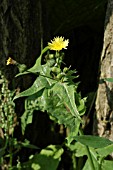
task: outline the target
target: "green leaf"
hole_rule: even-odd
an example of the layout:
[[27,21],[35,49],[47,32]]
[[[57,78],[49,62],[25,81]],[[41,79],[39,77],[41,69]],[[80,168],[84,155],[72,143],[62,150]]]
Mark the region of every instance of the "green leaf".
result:
[[38,100],[39,96],[41,96],[43,92],[43,89],[38,92],[30,96],[25,99],[25,111],[21,117],[21,122],[22,134],[24,134],[26,126],[31,123],[32,123],[33,113],[34,110],[39,110],[38,104]]
[[40,148],[36,146],[31,144],[30,143],[28,140],[23,141],[25,142],[19,142],[19,145],[22,147],[34,149],[38,149]]
[[83,108],[85,107],[84,100],[81,102],[82,99],[81,99],[79,95],[76,95],[77,100],[78,100],[77,104],[78,106],[76,106],[75,99],[75,90],[74,85],[58,82],[57,82],[49,89],[44,89],[43,94],[38,98],[39,106],[40,110],[45,111],[46,111],[50,114],[50,118],[54,119],[57,123],[62,124],[69,128],[69,134],[67,138],[68,144],[69,144],[73,141],[73,137],[78,134],[79,128],[81,122],[80,117],[78,119],[79,113],[77,109],[79,109],[78,108],[76,108],[81,105],[79,108],[83,113],[85,109]]
[[49,46],[45,47],[42,51],[40,55],[37,59],[33,67],[32,67],[24,72],[20,73],[15,76],[16,77],[27,74],[32,73],[36,73],[40,72],[42,68],[41,63],[42,56],[49,48],[47,47]]
[[77,106],[78,111],[80,115],[80,116],[84,115],[85,111],[86,113],[85,101],[86,103],[86,98],[83,98],[82,100],[80,93],[75,93],[75,102]]
[[[95,170],[99,170],[100,168],[99,157],[94,148],[89,147],[89,149],[92,159],[95,169]],[[83,170],[92,170],[91,164],[89,158],[89,156],[83,168]],[[87,157],[88,156],[90,155],[88,154],[86,150]]]
[[27,111],[27,109],[21,117],[21,123],[22,133],[24,136],[25,129],[28,124],[32,123],[33,115],[32,111]]
[[17,77],[23,75],[29,74],[31,72],[25,71],[23,72],[18,73],[15,77]]
[[70,144],[70,146],[68,146],[71,151],[73,152],[76,157],[84,157],[82,156],[87,155],[86,148],[84,145],[79,142],[75,142],[74,144]]
[[[36,108],[42,111],[47,111],[50,115],[57,123],[62,124],[69,128],[69,134],[67,138],[69,144],[73,141],[73,137],[78,134],[79,128],[81,122],[81,118],[80,115],[82,115],[85,113],[85,108],[84,99],[81,99],[81,96],[78,94],[77,96],[76,91],[77,87],[72,80],[71,74],[72,76],[73,72],[69,72],[68,82],[62,82],[52,79],[50,72],[51,72],[51,68],[46,64],[44,65],[42,65],[42,69],[41,69],[39,77],[36,80],[36,84],[32,87],[21,93],[16,97],[29,96],[30,94],[30,97],[26,99],[29,101],[30,101],[35,104],[35,106],[34,109],[32,106],[32,111],[36,109]],[[30,122],[26,121],[25,123],[25,121],[28,115],[28,119],[30,114],[26,112],[24,116],[23,121],[23,130],[24,132],[26,125]],[[35,99],[34,96],[37,92],[37,90],[39,94],[40,90],[42,92],[40,96],[37,96],[36,103],[35,103]],[[40,85],[40,89],[37,88],[37,83],[39,87]],[[28,110],[28,107],[26,107],[26,110]],[[41,82],[40,84],[39,86],[39,82]],[[28,114],[27,116],[26,113]],[[80,110],[80,114],[79,113]]]
[[102,148],[107,146],[113,144],[113,142],[108,139],[102,137],[96,136],[86,135],[82,135],[80,136],[76,136],[75,139],[76,140],[81,143],[87,146],[95,148]]
[[42,65],[41,68],[40,74],[38,78],[37,76],[37,78],[31,87],[24,91],[20,93],[16,96],[15,95],[14,100],[20,97],[23,97],[32,95],[36,93],[45,88],[51,88],[52,85],[56,83],[56,80],[52,79],[50,73],[51,70],[50,67],[49,67],[45,64],[46,65]]
[[[70,118],[68,123],[66,121],[65,125],[67,123],[67,127],[69,128],[69,133],[67,137],[66,136],[67,142],[67,144],[70,145],[70,144],[74,139],[75,133],[77,136],[80,126],[80,121],[77,119],[73,117],[73,119],[72,117],[70,122]],[[74,124],[69,125],[69,122],[72,123]],[[68,122],[68,119],[67,120]]]
[[35,81],[31,87],[24,91],[20,93],[16,96],[15,95],[14,100],[20,97],[23,97],[32,95],[38,92],[46,87],[46,88],[50,88],[50,86],[54,83],[56,82],[51,79],[43,76],[39,76]]
[[102,157],[106,157],[107,156],[111,153],[113,152],[113,144],[110,145],[103,148],[100,148],[96,149],[97,153]]
[[63,149],[60,147],[52,145],[49,146],[41,151],[40,154],[34,154],[36,155],[32,157],[34,158],[32,158],[27,162],[22,164],[22,169],[25,170],[57,170],[58,166],[59,163],[61,159],[61,155],[63,154]]
[[46,47],[42,50],[40,55],[38,59],[37,59],[35,64],[32,68],[28,69],[28,72],[37,73],[35,72],[40,72],[41,63],[42,57],[43,54],[49,49],[48,46]]
[[67,83],[63,83],[59,82],[55,84],[54,89],[55,92],[59,97],[62,101],[68,111],[74,116],[80,120],[81,120],[79,113],[77,109],[77,107],[75,101],[75,89],[74,85],[68,85]]
[[111,82],[113,82],[113,78],[104,78],[104,81]]
[[104,160],[102,164],[101,170],[113,170],[113,161],[105,160]]
[[43,77],[38,77],[35,81],[31,87],[24,91],[20,93],[14,97],[14,100],[20,97],[23,97],[32,95],[43,89],[45,86],[43,82]]
[[[58,93],[56,94],[55,90],[52,90],[54,89],[54,85],[52,89],[51,91],[51,88],[48,92],[46,89],[46,91],[44,90],[43,94],[40,98],[39,105],[43,111],[46,110],[50,115],[50,119],[52,115],[52,117],[56,122],[60,124],[62,124],[66,125],[64,126],[69,128],[69,134],[67,138],[68,142],[69,145],[73,139],[73,136],[77,135],[78,133],[79,128],[80,124],[80,120],[71,114],[67,109],[63,103]],[[44,110],[42,109],[43,107],[44,109]]]
[[[90,162],[88,158],[82,170],[92,170],[92,167],[90,166]],[[95,170],[98,170],[99,169],[98,166],[97,160],[93,159],[93,163],[94,163]],[[92,158],[93,158],[93,157],[92,156]]]

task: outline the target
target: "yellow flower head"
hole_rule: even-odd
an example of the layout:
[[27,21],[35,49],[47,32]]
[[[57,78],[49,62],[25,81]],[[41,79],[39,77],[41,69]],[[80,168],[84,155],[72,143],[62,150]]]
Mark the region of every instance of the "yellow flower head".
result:
[[15,64],[16,62],[17,61],[13,60],[10,56],[7,61],[6,65]]
[[67,49],[67,47],[69,42],[68,38],[67,40],[64,40],[64,37],[58,37],[54,38],[52,41],[51,39],[51,43],[48,43],[48,46],[50,50],[52,50],[59,51],[63,49]]

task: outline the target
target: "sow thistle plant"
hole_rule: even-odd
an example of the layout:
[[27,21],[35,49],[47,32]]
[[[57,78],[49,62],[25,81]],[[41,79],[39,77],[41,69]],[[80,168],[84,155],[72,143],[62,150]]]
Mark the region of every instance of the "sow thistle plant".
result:
[[[91,170],[89,169],[95,170],[100,169],[107,166],[105,165],[110,163],[106,160],[103,159],[113,151],[113,142],[107,139],[95,136],[87,135],[83,135],[81,128],[83,122],[82,117],[85,113],[86,109],[85,104],[86,98],[82,98],[80,94],[77,91],[78,83],[74,83],[74,79],[78,78],[76,70],[71,70],[71,67],[65,67],[63,60],[65,56],[63,49],[67,49],[69,43],[69,39],[65,40],[64,37],[57,37],[47,43],[49,44],[42,50],[40,55],[37,59],[33,67],[22,72],[26,68],[25,65],[21,65],[10,58],[7,61],[7,65],[16,63],[21,73],[15,76],[21,76],[27,74],[35,74],[36,79],[31,87],[15,96],[14,100],[18,98],[26,96],[25,103],[25,111],[21,117],[21,121],[22,133],[24,134],[27,124],[32,123],[33,113],[34,110],[40,110],[44,112],[46,111],[49,115],[51,119],[57,123],[65,126],[69,131],[68,135],[66,138],[65,144],[73,153],[74,158],[73,161],[73,169],[77,169],[75,161],[76,157],[80,157],[86,155],[88,158],[85,164],[84,169]],[[27,168],[32,165],[33,161],[37,162],[37,166],[42,165],[38,161],[38,157],[40,161],[39,155],[35,155],[31,160],[23,165]],[[59,161],[63,151],[61,147],[60,150],[57,151],[60,152],[59,157]],[[52,150],[56,152],[56,149],[52,146],[48,146],[53,149]],[[46,63],[42,65],[42,59]],[[52,167],[53,170],[56,168]],[[43,169],[45,167],[40,167]],[[38,168],[33,168],[36,169]]]
[[[86,108],[85,107],[85,99],[82,99],[80,94],[78,93],[77,92],[77,88],[78,84],[77,83],[75,84],[73,80],[74,79],[79,76],[76,76],[76,70],[71,70],[70,67],[63,67],[64,52],[62,52],[63,49],[67,49],[68,44],[70,40],[64,40],[64,37],[56,37],[48,43],[48,46],[43,49],[40,56],[36,61],[35,65],[31,68],[24,72],[17,75],[17,76],[30,73],[34,73],[38,75],[35,81],[31,87],[25,91],[18,94],[14,99],[16,99],[19,97],[28,96],[28,97],[25,102],[26,110],[21,119],[23,123],[22,124],[22,128],[23,134],[25,129],[27,121],[25,123],[26,117],[26,116],[31,115],[32,110],[36,110],[47,111],[51,118],[52,118],[57,122],[60,124],[64,124],[65,126],[69,128],[69,136],[67,136],[67,140],[69,144],[73,140],[73,136],[77,135],[79,130],[80,124],[82,121],[81,117],[85,112]],[[42,59],[46,62],[45,63],[44,65],[40,64]],[[43,58],[41,56],[46,53],[45,57]],[[55,53],[51,53],[51,51],[55,51]],[[31,110],[29,111],[28,112],[30,106]]]

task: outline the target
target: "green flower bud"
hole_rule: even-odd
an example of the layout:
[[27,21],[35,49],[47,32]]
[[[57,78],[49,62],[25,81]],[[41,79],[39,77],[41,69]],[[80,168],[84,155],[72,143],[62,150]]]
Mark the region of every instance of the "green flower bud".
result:
[[65,75],[63,73],[59,73],[56,78],[59,79],[60,79]]
[[49,59],[53,59],[54,58],[54,54],[49,54]]
[[61,69],[57,67],[52,67],[52,72],[56,73],[60,73],[61,71]]
[[24,64],[17,64],[17,66],[19,70],[20,73],[24,72],[27,68],[28,67]]
[[66,73],[69,69],[70,68],[64,67],[63,72]]

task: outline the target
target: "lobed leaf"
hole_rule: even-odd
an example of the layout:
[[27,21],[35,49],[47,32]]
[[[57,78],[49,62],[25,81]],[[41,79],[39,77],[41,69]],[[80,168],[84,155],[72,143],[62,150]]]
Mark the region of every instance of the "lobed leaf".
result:
[[63,83],[59,82],[55,84],[54,89],[55,93],[59,96],[60,100],[62,100],[62,101],[66,108],[72,115],[73,116],[74,116],[80,120],[81,120],[77,107],[75,101],[75,89],[74,85],[68,85],[67,83]]
[[14,100],[20,97],[30,96],[36,93],[41,91],[42,89],[46,88],[50,88],[53,83],[54,85],[55,81],[50,78],[44,77],[45,76],[41,76],[37,77],[37,78],[31,87],[24,91],[20,93],[14,97]]

